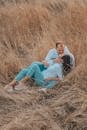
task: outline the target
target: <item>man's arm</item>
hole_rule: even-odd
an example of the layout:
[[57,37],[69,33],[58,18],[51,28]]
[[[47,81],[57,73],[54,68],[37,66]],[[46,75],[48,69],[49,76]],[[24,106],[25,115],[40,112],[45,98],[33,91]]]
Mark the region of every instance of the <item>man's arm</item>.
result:
[[60,58],[62,57],[59,57],[55,59],[52,61],[55,63],[62,63],[64,61]]
[[67,55],[71,56],[70,57],[70,63],[72,66],[72,70],[75,66],[75,57],[74,56],[67,47],[66,45],[64,49],[64,54]]
[[73,70],[74,67],[75,69],[75,58],[73,54],[71,52],[70,57],[70,62]]
[[46,57],[45,58],[46,61],[50,60],[52,56],[53,53],[53,49],[49,50],[49,51]]

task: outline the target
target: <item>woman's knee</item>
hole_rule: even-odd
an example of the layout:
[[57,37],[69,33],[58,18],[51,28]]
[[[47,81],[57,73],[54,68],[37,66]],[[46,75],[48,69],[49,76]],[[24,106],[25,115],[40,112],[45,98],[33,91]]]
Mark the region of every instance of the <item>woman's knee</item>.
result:
[[38,64],[34,64],[31,66],[35,69],[38,69],[39,65]]
[[28,71],[27,68],[23,68],[21,71],[22,73],[26,73]]
[[32,62],[27,68],[28,69],[34,65],[36,64],[36,62]]
[[31,65],[37,64],[38,65],[42,63],[38,61],[34,61],[34,63],[33,61]]

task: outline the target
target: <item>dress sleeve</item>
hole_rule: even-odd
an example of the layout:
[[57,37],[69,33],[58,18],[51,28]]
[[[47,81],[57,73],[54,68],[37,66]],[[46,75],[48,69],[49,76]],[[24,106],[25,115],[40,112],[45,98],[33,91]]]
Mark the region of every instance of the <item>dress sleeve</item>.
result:
[[62,79],[63,77],[63,68],[62,64],[58,64],[57,68],[56,71],[57,69],[57,74],[58,78]]

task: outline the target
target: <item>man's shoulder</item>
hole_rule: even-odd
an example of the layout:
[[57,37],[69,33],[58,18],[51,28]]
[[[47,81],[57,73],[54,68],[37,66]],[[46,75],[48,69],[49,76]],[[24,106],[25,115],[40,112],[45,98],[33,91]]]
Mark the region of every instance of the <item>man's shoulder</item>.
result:
[[55,53],[58,51],[54,48],[53,48],[48,51]]

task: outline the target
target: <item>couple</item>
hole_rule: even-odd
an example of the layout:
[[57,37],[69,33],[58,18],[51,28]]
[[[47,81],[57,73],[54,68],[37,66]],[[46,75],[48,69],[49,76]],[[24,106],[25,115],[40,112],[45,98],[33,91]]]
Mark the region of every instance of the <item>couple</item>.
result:
[[33,62],[32,64],[25,68],[21,70],[12,82],[7,85],[6,85],[5,89],[8,91],[20,90],[24,88],[25,88],[26,84],[26,83],[29,79],[33,79],[35,81],[36,85],[41,86],[42,88],[41,90],[45,91],[49,88],[51,88],[55,86],[59,81],[61,81],[64,75],[64,73],[66,74],[68,72],[72,69],[74,68],[75,64],[74,56],[70,52],[68,48],[62,43],[64,42],[57,42],[56,44],[56,48],[50,50],[47,55],[44,61],[40,62]]

